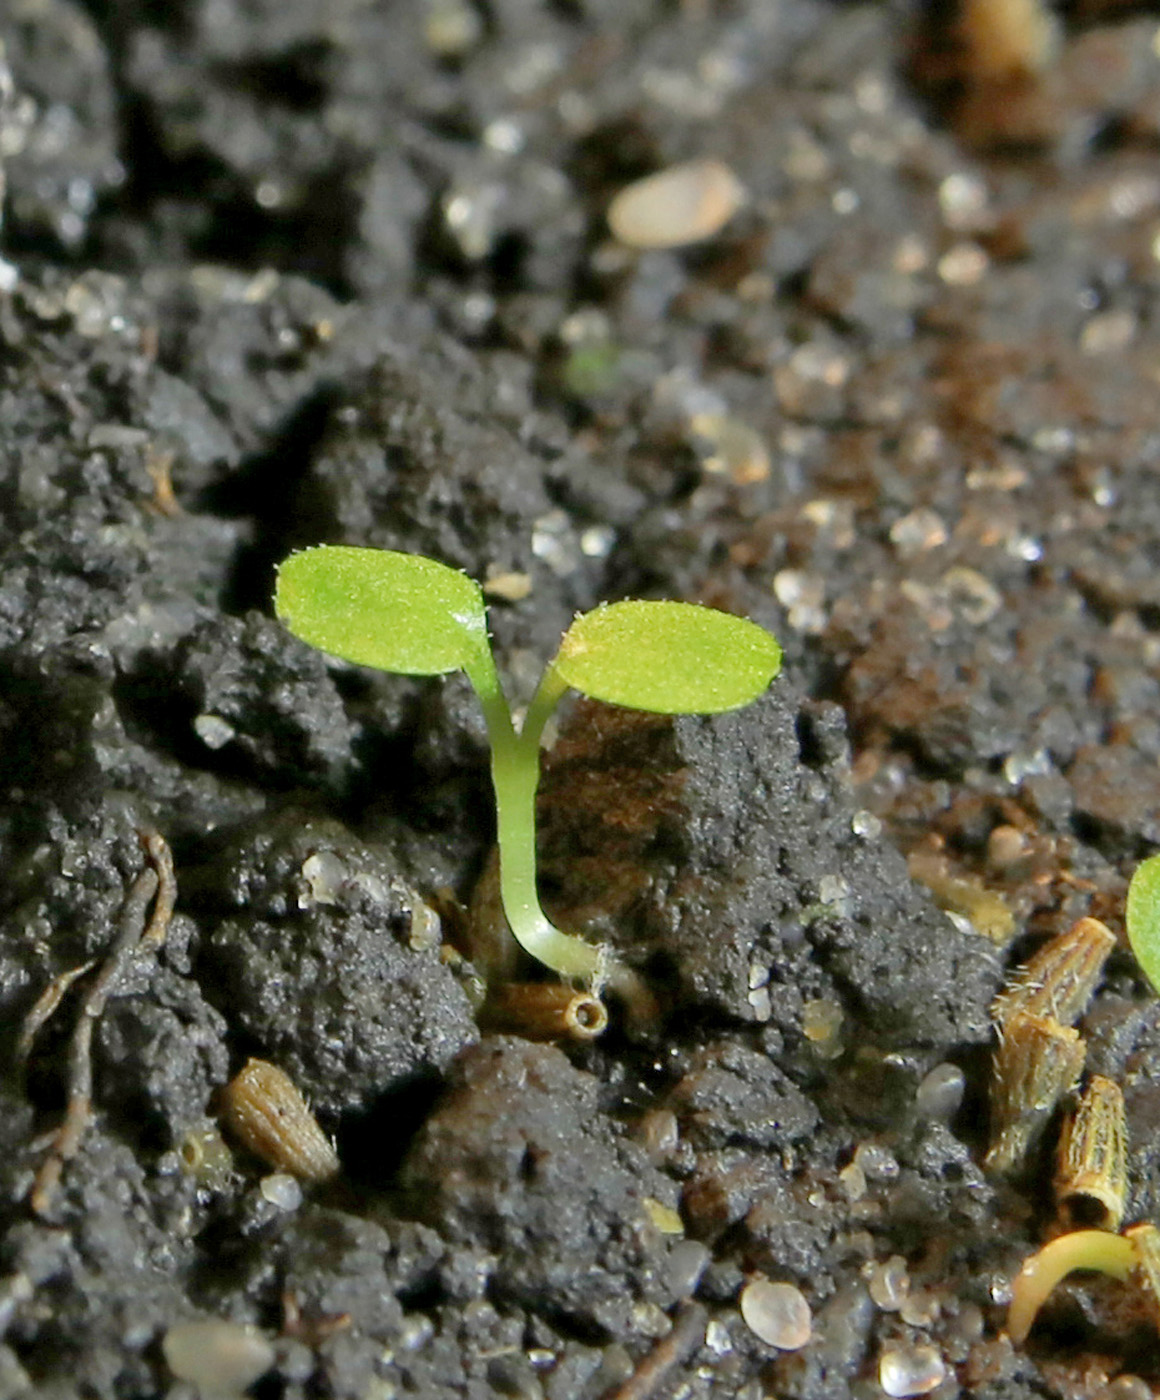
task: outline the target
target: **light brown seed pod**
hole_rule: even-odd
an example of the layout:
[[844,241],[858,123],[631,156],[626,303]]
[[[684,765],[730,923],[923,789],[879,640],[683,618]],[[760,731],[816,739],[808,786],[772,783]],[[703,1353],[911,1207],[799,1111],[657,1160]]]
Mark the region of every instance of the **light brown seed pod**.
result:
[[537,1040],[569,1039],[584,1042],[596,1039],[608,1025],[608,1014],[603,1002],[589,991],[579,991],[560,983],[506,983],[492,989],[481,1013],[481,1020],[489,1029],[510,1031]]
[[333,1145],[320,1128],[300,1091],[283,1071],[267,1061],[252,1058],[222,1092],[222,1117],[242,1145],[273,1167],[308,1182],[322,1182],[337,1174],[340,1167]]
[[1118,1230],[1124,1215],[1127,1190],[1126,1161],[1127,1135],[1123,1094],[1118,1085],[1103,1076],[1094,1075],[1084,1090],[1075,1112],[1066,1120],[1059,1143],[1055,1190],[1062,1221],[1066,1229],[1094,1226],[1111,1231]]
[[1009,985],[992,1003],[991,1013],[1001,1032],[1014,1016],[1021,1013],[1052,1018],[1066,1026],[1072,1025],[1083,1012],[1101,977],[1104,964],[1115,943],[1115,936],[1105,924],[1091,917],[1083,917],[1068,930],[1044,945],[1018,970]]
[[996,1055],[992,1094],[992,1145],[984,1160],[985,1171],[1003,1173],[1017,1169],[1062,1098],[1076,1083],[1083,1067],[1087,1047],[1076,1031],[1048,1016],[1016,1012],[1001,1025],[999,1050]]

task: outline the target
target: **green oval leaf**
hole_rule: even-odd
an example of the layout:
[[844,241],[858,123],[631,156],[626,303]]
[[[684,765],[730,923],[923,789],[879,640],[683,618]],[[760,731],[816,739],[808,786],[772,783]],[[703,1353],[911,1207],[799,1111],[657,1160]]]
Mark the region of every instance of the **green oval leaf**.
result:
[[661,713],[715,713],[745,706],[760,695],[780,670],[781,648],[772,635],[753,622],[708,607],[678,602],[626,601],[602,606],[576,620],[565,635],[553,667],[568,684],[594,698],[627,707]]
[[276,615],[296,636],[330,654],[361,665],[409,675],[435,675],[464,668],[488,646],[485,607],[479,586],[466,575],[432,559],[398,552],[345,546],[318,546],[290,556],[279,566],[275,596]]
[[1142,970],[1156,989],[1160,990],[1160,855],[1155,855],[1139,864],[1130,881],[1126,904],[1126,924],[1129,941]]

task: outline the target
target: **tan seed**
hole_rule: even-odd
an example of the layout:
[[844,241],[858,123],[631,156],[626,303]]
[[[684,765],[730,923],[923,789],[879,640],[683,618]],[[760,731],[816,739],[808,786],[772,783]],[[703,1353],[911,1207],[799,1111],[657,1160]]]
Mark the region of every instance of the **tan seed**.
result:
[[268,1062],[251,1058],[243,1069],[226,1087],[222,1095],[223,1117],[235,1136],[245,1147],[277,1170],[310,1182],[321,1182],[337,1174],[339,1162],[333,1146],[320,1127],[300,1091],[283,1071]]

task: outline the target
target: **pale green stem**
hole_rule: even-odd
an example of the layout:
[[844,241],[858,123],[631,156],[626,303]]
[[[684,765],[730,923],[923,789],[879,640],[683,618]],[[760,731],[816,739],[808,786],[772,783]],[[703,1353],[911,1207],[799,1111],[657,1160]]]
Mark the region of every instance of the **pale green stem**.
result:
[[539,778],[539,741],[545,724],[567,686],[549,665],[519,733],[515,730],[489,648],[484,648],[466,672],[480,699],[491,742],[492,776],[496,801],[501,897],[507,920],[518,943],[531,955],[564,978],[594,979],[601,965],[599,949],[556,928],[543,912],[537,893],[535,799]]

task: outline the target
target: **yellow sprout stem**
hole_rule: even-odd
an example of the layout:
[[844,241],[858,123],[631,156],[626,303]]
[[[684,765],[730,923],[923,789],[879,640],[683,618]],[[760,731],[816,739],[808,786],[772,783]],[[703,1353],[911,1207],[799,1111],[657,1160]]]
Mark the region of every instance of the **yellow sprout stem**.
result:
[[1012,1297],[1007,1320],[1007,1332],[1013,1342],[1022,1343],[1028,1335],[1040,1308],[1057,1284],[1067,1275],[1076,1270],[1092,1270],[1102,1272],[1121,1280],[1128,1279],[1137,1260],[1136,1249],[1131,1239],[1101,1230],[1081,1230],[1057,1237],[1027,1259],[1012,1285]]

